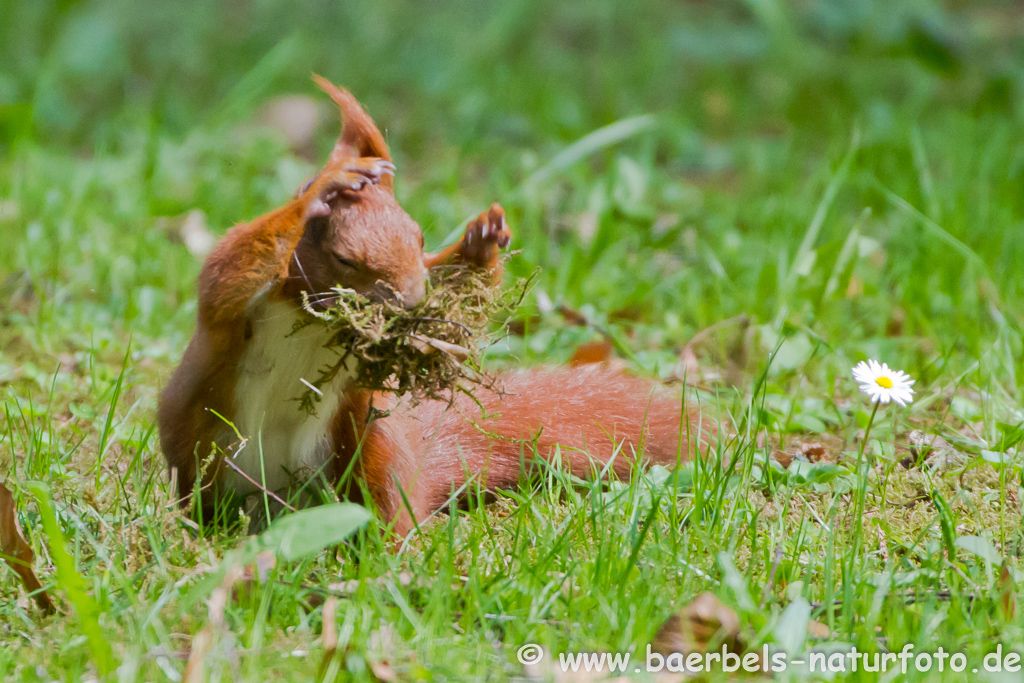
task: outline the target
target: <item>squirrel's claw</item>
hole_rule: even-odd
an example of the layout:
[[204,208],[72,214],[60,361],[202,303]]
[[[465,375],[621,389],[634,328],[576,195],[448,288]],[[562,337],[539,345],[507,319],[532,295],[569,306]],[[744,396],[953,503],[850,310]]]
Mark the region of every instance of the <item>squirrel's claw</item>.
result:
[[476,267],[492,269],[497,265],[500,250],[509,246],[512,236],[512,232],[508,226],[503,208],[497,204],[492,204],[489,210],[482,213],[467,226],[459,252],[461,260]]
[[347,171],[362,173],[368,176],[376,176],[379,180],[379,177],[386,174],[393,176],[396,168],[392,162],[378,157],[364,157],[359,159],[356,163],[347,165],[344,167]]
[[343,193],[358,193],[369,185],[377,185],[385,175],[394,175],[395,167],[392,162],[378,157],[363,157],[351,161],[335,172],[326,177],[320,185],[316,198],[310,201],[306,212],[308,217],[330,215],[331,204],[337,201]]
[[378,184],[384,175],[394,175],[395,167],[393,163],[387,160],[376,157],[362,157],[346,165],[342,168],[347,175],[352,187],[344,188],[353,191],[359,191],[368,184]]

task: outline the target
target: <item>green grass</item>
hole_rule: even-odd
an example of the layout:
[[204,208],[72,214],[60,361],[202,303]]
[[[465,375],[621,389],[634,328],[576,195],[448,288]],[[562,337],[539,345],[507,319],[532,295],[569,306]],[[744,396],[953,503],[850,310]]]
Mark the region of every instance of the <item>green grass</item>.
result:
[[[993,648],[1024,649],[1020,609],[1009,615],[1004,604],[1021,589],[1024,342],[1024,66],[1021,21],[1010,3],[858,2],[647,2],[232,3],[0,2],[0,461],[36,555],[35,570],[63,611],[42,618],[9,569],[0,569],[0,678],[7,680],[180,680],[196,633],[213,634],[205,665],[210,680],[373,680],[372,667],[387,661],[399,680],[504,680],[526,675],[515,654],[527,642],[558,652],[633,650],[640,658],[667,615],[709,590],[738,613],[749,641],[802,644],[803,607],[832,631],[827,641],[870,650],[962,651],[975,668]],[[350,87],[384,128],[398,165],[398,196],[436,248],[492,200],[504,204],[515,232],[514,276],[543,269],[521,315],[524,331],[490,350],[494,365],[563,363],[577,346],[609,330],[636,371],[668,379],[678,373],[677,352],[702,330],[743,314],[752,325],[725,324],[701,336],[687,394],[734,433],[719,454],[669,477],[660,469],[620,483],[584,484],[545,470],[496,502],[441,514],[396,552],[372,521],[347,544],[278,561],[265,580],[246,582],[212,624],[205,601],[235,549],[248,542],[244,530],[200,530],[172,506],[154,425],[156,397],[194,329],[196,260],[174,236],[185,212],[200,208],[215,233],[277,206],[316,168],[273,130],[254,125],[260,105],[279,93],[316,94],[307,76],[312,69]],[[918,379],[912,406],[879,410],[860,474],[857,455],[870,410],[848,373],[863,358],[879,358]],[[935,470],[916,461],[908,433],[941,434],[959,455]],[[338,654],[322,672],[322,609],[329,594],[337,596]],[[770,455],[809,442],[825,443],[829,462],[771,465]],[[540,305],[543,295],[584,313],[593,325],[578,328]],[[321,127],[315,144],[322,160],[336,131],[333,118]],[[960,678],[932,671],[909,679]]]

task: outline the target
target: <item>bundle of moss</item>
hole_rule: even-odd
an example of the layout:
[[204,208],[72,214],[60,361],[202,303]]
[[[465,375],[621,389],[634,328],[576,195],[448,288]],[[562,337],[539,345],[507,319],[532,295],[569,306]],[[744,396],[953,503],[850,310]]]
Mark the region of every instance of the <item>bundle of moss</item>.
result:
[[470,391],[474,385],[492,385],[490,378],[480,370],[479,353],[488,340],[487,330],[502,316],[507,317],[522,302],[533,278],[519,279],[511,287],[499,288],[489,283],[486,273],[461,266],[432,267],[425,297],[415,308],[407,309],[393,302],[371,301],[351,290],[336,287],[337,301],[327,310],[317,310],[306,300],[303,307],[310,315],[298,323],[299,327],[315,324],[327,327],[332,333],[327,346],[339,352],[337,361],[325,368],[301,398],[301,407],[308,412],[313,412],[320,397],[320,389],[354,361],[355,383],[361,388],[407,395],[415,402],[424,399],[450,400],[456,391]]

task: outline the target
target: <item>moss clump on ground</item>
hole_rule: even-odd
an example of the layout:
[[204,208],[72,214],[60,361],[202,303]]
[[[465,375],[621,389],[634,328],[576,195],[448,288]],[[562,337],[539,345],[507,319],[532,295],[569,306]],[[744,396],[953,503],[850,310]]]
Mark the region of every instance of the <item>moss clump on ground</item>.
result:
[[426,399],[450,400],[456,391],[471,391],[473,386],[490,385],[492,380],[480,369],[479,354],[493,336],[489,331],[518,307],[527,292],[533,277],[518,280],[510,286],[494,287],[487,272],[460,265],[431,268],[425,299],[413,309],[404,308],[395,301],[372,301],[351,290],[336,287],[337,299],[327,310],[313,308],[307,300],[303,306],[309,314],[298,326],[321,325],[333,331],[327,346],[338,352],[338,360],[325,368],[301,399],[302,409],[314,411],[321,388],[347,367],[355,370],[355,384],[364,389],[389,392],[408,397],[414,402]]

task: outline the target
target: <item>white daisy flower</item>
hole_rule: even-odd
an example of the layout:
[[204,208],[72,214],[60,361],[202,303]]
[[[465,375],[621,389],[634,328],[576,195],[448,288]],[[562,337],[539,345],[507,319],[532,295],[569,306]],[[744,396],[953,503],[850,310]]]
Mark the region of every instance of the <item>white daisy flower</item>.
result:
[[867,394],[871,398],[872,402],[886,404],[892,401],[904,406],[912,401],[914,392],[911,387],[915,382],[910,376],[903,372],[890,369],[885,363],[879,364],[875,359],[861,362],[853,368],[853,376],[860,386],[861,391]]

